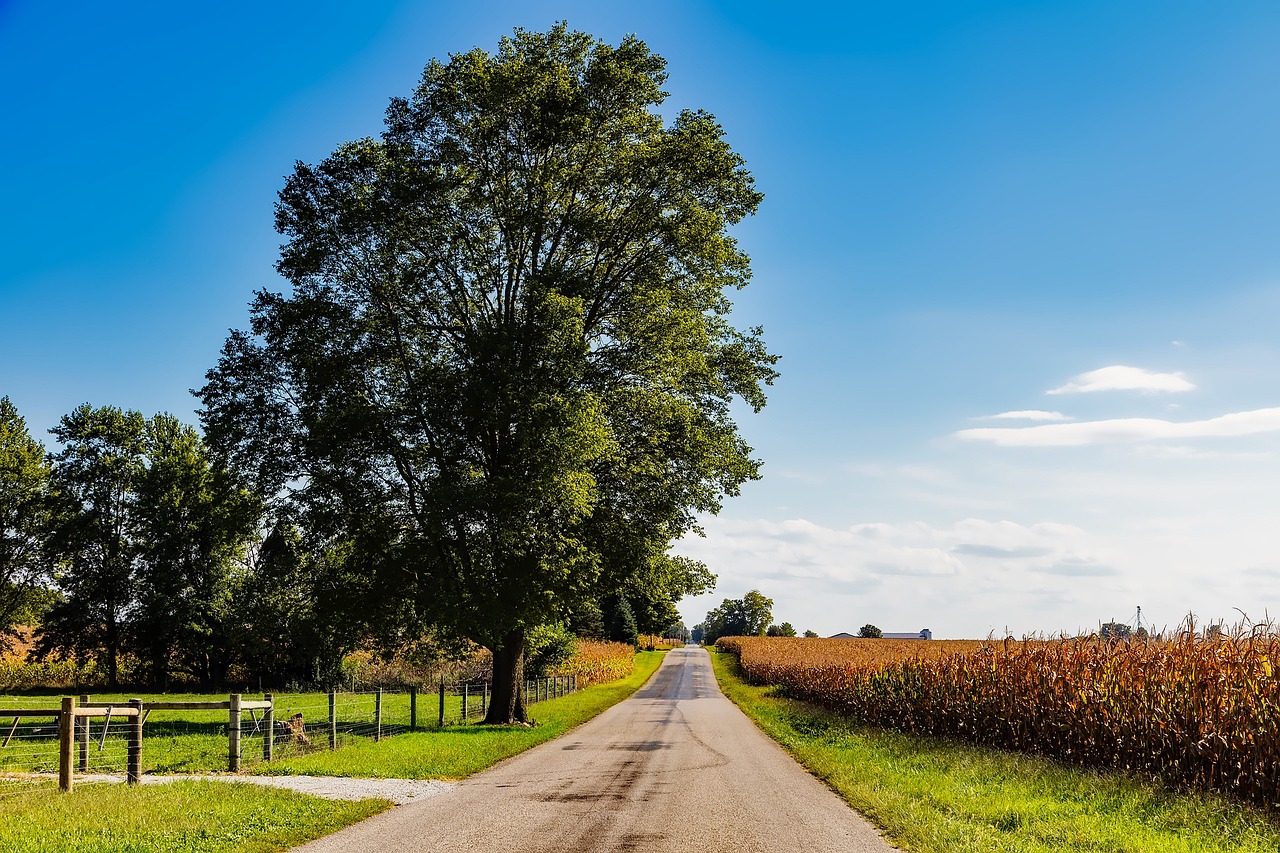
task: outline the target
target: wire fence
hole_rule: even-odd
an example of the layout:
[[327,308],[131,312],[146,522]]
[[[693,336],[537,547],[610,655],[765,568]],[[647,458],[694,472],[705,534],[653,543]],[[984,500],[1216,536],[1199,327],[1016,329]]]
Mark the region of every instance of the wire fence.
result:
[[[131,699],[111,695],[56,699],[49,697],[0,697],[0,799],[50,784],[55,773],[64,789],[70,789],[74,775],[238,771],[261,764],[417,731],[476,722],[487,713],[492,689],[488,682],[439,683],[433,690],[286,693],[257,696],[160,695]],[[576,676],[560,676],[527,681],[522,689],[526,706],[576,692]],[[131,743],[136,751],[131,766]]]

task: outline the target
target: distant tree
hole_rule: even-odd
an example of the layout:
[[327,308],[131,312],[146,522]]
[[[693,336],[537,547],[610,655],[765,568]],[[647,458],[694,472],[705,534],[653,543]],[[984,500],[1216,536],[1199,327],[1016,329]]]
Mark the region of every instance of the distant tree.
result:
[[722,636],[764,636],[772,618],[772,599],[766,597],[757,590],[751,590],[741,599],[724,599],[721,605],[708,613],[703,623],[705,643],[713,643]]
[[689,637],[689,631],[682,621],[677,621],[666,627],[662,632],[663,639],[675,639],[683,642],[687,642]]
[[1221,621],[1216,623],[1211,623],[1205,628],[1204,635],[1206,640],[1214,641],[1218,641],[1222,639],[1226,636],[1224,625]]
[[858,633],[858,637],[863,638],[882,638],[883,634],[882,630],[873,624],[868,623],[860,628]]
[[694,625],[691,631],[691,641],[696,644],[702,644],[705,638],[704,627],[702,623]]
[[1113,620],[1101,625],[1099,631],[1099,636],[1105,639],[1123,639],[1128,638],[1131,634],[1131,630],[1130,626],[1124,623],[1118,623]]
[[684,596],[701,594],[714,587],[715,577],[703,563],[676,555],[660,554],[650,559],[644,567],[631,575],[622,589],[632,610],[639,634],[658,634],[667,626],[680,620],[676,605]]
[[770,625],[766,632],[767,636],[780,637],[796,637],[796,631],[793,625],[789,622],[785,622],[780,625]]
[[802,637],[809,638],[818,638],[819,634],[812,630],[805,630]]
[[44,447],[30,436],[25,422],[6,395],[0,398],[0,649],[7,648],[15,633],[15,628],[36,613],[42,613],[51,603],[48,590],[41,585],[49,569],[49,555],[46,544],[51,533],[53,518],[51,468],[46,458]]

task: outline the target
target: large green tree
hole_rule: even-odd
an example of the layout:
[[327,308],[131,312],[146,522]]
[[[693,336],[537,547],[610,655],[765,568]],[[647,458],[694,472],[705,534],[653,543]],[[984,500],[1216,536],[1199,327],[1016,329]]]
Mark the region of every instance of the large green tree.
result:
[[244,604],[236,599],[247,587],[247,549],[262,513],[261,502],[212,462],[197,431],[170,415],[160,413],[147,421],[144,433],[144,464],[132,485],[133,530],[138,557],[135,584],[136,606],[129,624],[130,645],[150,664],[152,683],[165,684],[172,672],[195,678],[205,690],[222,684],[237,648],[238,609]]
[[51,470],[43,446],[30,436],[24,420],[7,397],[0,397],[0,648],[7,646],[19,619],[38,592],[48,566],[46,545],[52,523]]
[[120,655],[125,641],[124,628],[134,597],[134,583],[138,554],[133,497],[134,484],[144,468],[145,420],[141,414],[109,406],[97,408],[85,403],[66,415],[51,431],[64,447],[54,458],[60,521],[51,543],[60,560],[53,577],[64,598],[50,609],[40,629],[36,652],[43,653],[56,648],[84,657],[92,655],[102,658],[110,687],[118,684]]
[[162,687],[173,673],[194,677],[206,687],[222,682],[237,645],[234,595],[244,583],[246,549],[256,532],[262,504],[213,462],[197,432],[165,413],[149,419],[135,411],[84,404],[65,416],[52,431],[63,447],[52,461],[58,509],[47,547],[57,562],[51,576],[62,598],[49,609],[40,628],[36,654],[56,649],[102,660],[110,685],[118,684],[121,655],[128,651],[148,666],[150,679]]
[[251,331],[232,333],[201,394],[206,437],[317,532],[345,541],[353,578],[372,578],[368,589],[408,605],[383,610],[477,642],[493,651],[495,680],[488,722],[524,720],[518,684],[528,630],[566,617],[584,602],[619,592],[663,557],[671,541],[694,528],[696,513],[712,513],[758,470],[730,415],[735,398],[758,410],[775,371],[757,330],[732,326],[727,291],[747,283],[750,264],[727,230],[756,209],[761,197],[715,120],[703,111],[683,111],[668,124],[660,113],[666,63],[633,36],[613,47],[559,25],[546,34],[518,30],[492,54],[479,49],[429,64],[411,97],[391,100],[382,137],[344,144],[319,165],[298,164],[280,195],[276,223],[285,238],[278,269],[292,284],[288,294],[260,292],[252,306]]

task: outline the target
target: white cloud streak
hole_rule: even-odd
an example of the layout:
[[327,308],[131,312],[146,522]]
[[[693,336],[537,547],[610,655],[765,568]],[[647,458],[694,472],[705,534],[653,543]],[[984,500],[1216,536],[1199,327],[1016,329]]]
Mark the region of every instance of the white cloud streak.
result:
[[958,431],[954,435],[962,440],[983,441],[1005,447],[1066,447],[1173,439],[1233,438],[1280,431],[1280,407],[1228,414],[1210,419],[1185,422],[1173,422],[1161,419],[1141,418],[1114,419],[1016,428],[977,428]]
[[1176,393],[1194,390],[1196,386],[1187,380],[1182,373],[1158,373],[1130,366],[1114,365],[1078,375],[1065,385],[1046,391],[1048,395],[1057,395],[1118,390],[1134,390],[1146,393]]
[[989,416],[990,419],[1045,421],[1070,421],[1071,417],[1056,411],[1027,410],[1005,412]]

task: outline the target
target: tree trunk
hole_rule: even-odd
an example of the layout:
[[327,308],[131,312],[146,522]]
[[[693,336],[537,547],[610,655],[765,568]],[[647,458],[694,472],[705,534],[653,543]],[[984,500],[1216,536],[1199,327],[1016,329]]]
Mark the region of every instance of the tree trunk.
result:
[[106,624],[105,643],[107,655],[108,685],[112,690],[118,687],[118,654],[119,644],[117,624],[113,609],[108,611]]
[[501,725],[528,722],[523,697],[525,635],[523,629],[517,629],[504,636],[500,646],[491,649],[493,660],[493,679],[489,705],[483,723]]

